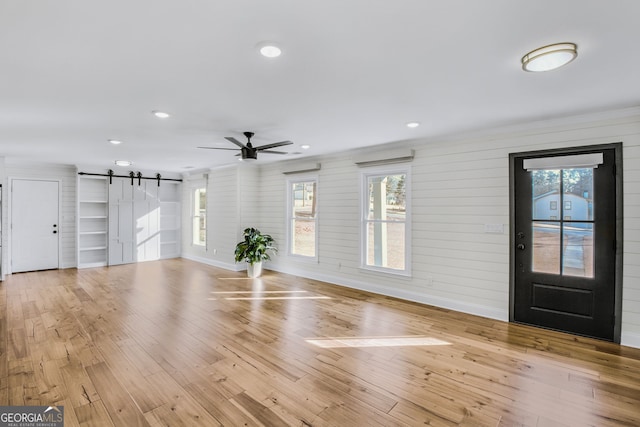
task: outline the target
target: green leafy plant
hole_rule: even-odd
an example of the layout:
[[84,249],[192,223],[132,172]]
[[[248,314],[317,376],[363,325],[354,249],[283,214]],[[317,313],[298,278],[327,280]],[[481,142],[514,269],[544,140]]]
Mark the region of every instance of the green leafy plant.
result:
[[254,264],[261,261],[270,259],[269,250],[277,254],[277,250],[274,239],[269,234],[262,234],[257,228],[246,228],[243,232],[244,240],[237,243],[235,250],[235,261],[239,262],[244,260],[250,264]]

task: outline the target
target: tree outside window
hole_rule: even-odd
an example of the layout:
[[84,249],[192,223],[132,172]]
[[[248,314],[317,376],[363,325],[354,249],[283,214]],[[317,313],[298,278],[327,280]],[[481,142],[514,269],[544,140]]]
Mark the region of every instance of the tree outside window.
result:
[[193,190],[193,238],[192,243],[195,245],[206,246],[206,188],[202,187]]
[[408,236],[408,218],[407,185],[408,173],[403,171],[388,173],[369,173],[364,175],[365,191],[363,225],[363,267],[368,268],[402,274],[407,274],[409,265],[407,244],[410,240]]
[[317,230],[317,181],[314,179],[303,179],[299,180],[288,180],[288,189],[289,203],[288,210],[289,236],[289,254],[312,258],[316,256]]

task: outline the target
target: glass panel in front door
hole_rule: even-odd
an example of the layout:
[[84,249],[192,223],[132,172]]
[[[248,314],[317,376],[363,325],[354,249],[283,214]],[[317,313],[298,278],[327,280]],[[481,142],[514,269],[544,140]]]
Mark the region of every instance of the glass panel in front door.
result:
[[593,168],[574,168],[559,170],[532,170],[532,271],[538,273],[557,274],[590,278],[594,277],[593,261],[594,251],[593,239],[594,233],[593,200]]

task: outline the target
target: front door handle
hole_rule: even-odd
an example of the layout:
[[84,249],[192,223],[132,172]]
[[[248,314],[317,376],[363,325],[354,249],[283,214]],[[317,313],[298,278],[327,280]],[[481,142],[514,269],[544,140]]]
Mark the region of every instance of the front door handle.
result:
[[519,250],[525,250],[526,248],[526,246],[522,243],[519,244],[515,247]]

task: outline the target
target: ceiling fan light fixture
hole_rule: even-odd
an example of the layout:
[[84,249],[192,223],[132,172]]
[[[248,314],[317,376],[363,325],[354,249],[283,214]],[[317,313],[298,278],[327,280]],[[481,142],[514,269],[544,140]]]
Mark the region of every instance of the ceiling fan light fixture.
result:
[[244,161],[253,161],[257,160],[257,151],[252,147],[246,146],[241,148],[241,159]]
[[577,56],[577,44],[567,42],[549,45],[536,49],[523,56],[521,60],[523,70],[530,72],[539,72],[550,71],[561,67],[574,60]]
[[275,58],[279,57],[282,53],[281,48],[276,44],[272,42],[263,42],[258,44],[258,48],[261,55],[267,58]]

